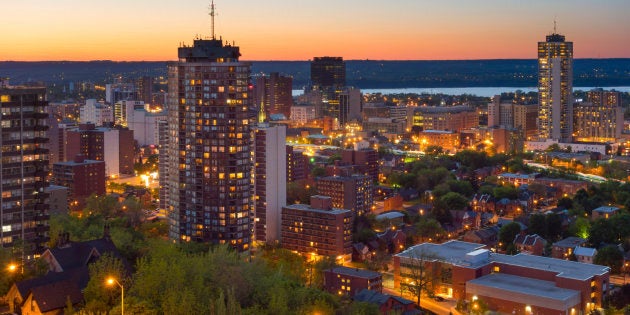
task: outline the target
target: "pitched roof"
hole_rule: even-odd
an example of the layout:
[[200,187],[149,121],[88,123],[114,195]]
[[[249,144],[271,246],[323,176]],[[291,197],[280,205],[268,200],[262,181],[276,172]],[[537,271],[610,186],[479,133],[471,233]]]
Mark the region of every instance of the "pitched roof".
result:
[[363,289],[358,293],[354,296],[354,300],[364,302],[373,303],[379,305],[379,306],[385,304],[388,300],[393,299],[404,305],[414,304],[414,302],[404,298],[387,294],[384,294],[373,290]]
[[574,255],[577,256],[581,256],[594,257],[597,251],[595,248],[592,248],[577,246],[574,251]]
[[77,304],[84,299],[78,284],[71,279],[67,279],[65,280],[32,288],[31,292],[32,298],[37,304],[42,313],[58,309],[65,308],[69,297],[72,304]]
[[97,257],[106,253],[110,253],[115,257],[120,258],[120,255],[111,239],[107,237],[83,242],[68,242],[65,246],[50,248],[49,251],[63,270],[67,270],[86,265],[96,255]]

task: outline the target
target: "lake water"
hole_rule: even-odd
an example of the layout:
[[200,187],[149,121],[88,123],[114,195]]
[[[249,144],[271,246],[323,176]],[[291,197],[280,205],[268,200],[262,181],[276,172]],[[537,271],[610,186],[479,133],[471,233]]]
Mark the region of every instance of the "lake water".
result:
[[[538,91],[536,87],[462,87],[460,88],[405,88],[383,89],[362,89],[361,92],[365,94],[371,94],[380,93],[385,95],[388,94],[401,94],[405,93],[424,94],[440,94],[453,95],[470,94],[485,97],[489,97],[506,92],[513,92],[517,90],[520,90],[524,92]],[[620,87],[603,87],[604,90],[614,90],[622,92],[630,92],[630,86],[622,86]],[[592,89],[595,87],[574,87],[574,91],[577,90],[587,91]],[[293,96],[297,96],[303,94],[303,90],[293,90],[292,92]]]

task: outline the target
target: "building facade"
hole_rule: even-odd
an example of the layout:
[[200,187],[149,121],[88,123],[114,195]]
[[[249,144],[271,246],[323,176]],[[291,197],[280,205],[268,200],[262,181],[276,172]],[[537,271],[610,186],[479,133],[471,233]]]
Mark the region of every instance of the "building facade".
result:
[[311,205],[297,204],[282,207],[281,243],[283,248],[296,252],[310,259],[315,260],[323,257],[334,257],[339,260],[350,261],[352,254],[352,238],[353,214],[351,210],[334,208],[330,197],[322,196],[311,196]]
[[259,123],[254,132],[254,211],[255,215],[254,224],[254,237],[256,242],[262,242],[271,243],[280,241],[281,210],[286,204],[286,176],[287,165],[286,154],[286,127],[282,125],[276,126],[271,126],[267,123]]
[[460,131],[478,127],[479,123],[479,116],[473,107],[462,105],[457,106],[452,106],[448,107],[444,106],[424,106],[416,108],[413,115],[413,125],[422,128],[422,130],[439,130]]
[[80,124],[78,128],[67,131],[65,157],[64,161],[72,161],[78,155],[82,155],[91,160],[104,161],[106,176],[117,176],[121,174],[133,174],[134,159],[135,151],[133,131],[122,127],[113,128],[97,127],[93,124]]
[[605,91],[601,89],[596,89],[588,92],[588,97],[586,102],[579,102],[574,105],[574,119],[575,141],[584,142],[609,143],[615,142],[621,138],[621,134],[623,127],[623,110],[621,106],[621,98],[619,92],[615,91]]
[[346,86],[346,66],[342,57],[315,57],[311,63],[311,82],[314,88],[322,90],[334,89]]
[[372,178],[369,176],[355,174],[350,176],[331,176],[319,178],[316,181],[317,190],[319,195],[328,196],[332,198],[332,206],[336,208],[349,209],[356,215],[359,216],[369,213],[373,205]]
[[168,84],[169,88],[168,111],[169,141],[167,150],[169,157],[168,191],[169,203],[167,213],[169,218],[170,238],[182,242],[194,241],[227,244],[240,251],[247,250],[251,243],[253,211],[251,194],[252,150],[252,126],[255,112],[251,99],[250,80],[251,64],[239,61],[239,47],[224,45],[222,40],[214,38],[209,40],[196,39],[192,46],[184,45],[178,49],[179,61],[168,64]]
[[540,139],[551,139],[563,142],[572,142],[573,128],[573,43],[565,41],[565,36],[554,33],[546,37],[546,42],[538,42],[538,102],[539,106],[538,123],[538,133]]
[[283,76],[276,72],[272,72],[267,76],[261,76],[256,79],[255,94],[255,105],[259,106],[263,103],[267,115],[274,114],[283,114],[288,119],[291,114],[291,107],[293,103],[292,92],[292,77],[288,76]]
[[100,195],[104,195],[106,191],[105,182],[106,178],[105,173],[105,161],[86,160],[84,156],[78,155],[71,161],[54,163],[52,171],[52,182],[56,185],[68,188],[68,200],[71,210],[81,210],[85,204],[85,199],[92,194]]
[[18,254],[22,261],[32,259],[36,253],[41,252],[49,238],[49,214],[48,193],[44,192],[48,184],[47,179],[49,166],[47,145],[48,141],[46,120],[48,119],[46,93],[46,88],[10,87],[6,81],[0,80],[0,109],[2,113],[0,120],[2,132],[0,138],[0,144],[3,148],[0,152],[0,246],[7,248],[13,247],[16,243],[21,244]]
[[420,267],[432,276],[429,287],[436,294],[444,294],[455,299],[466,299],[472,307],[481,300],[487,305],[489,310],[507,314],[585,314],[601,306],[610,289],[610,267],[588,264],[546,257],[523,254],[511,255],[496,254],[484,249],[484,245],[457,241],[450,241],[442,244],[423,243],[412,247],[394,256],[394,284],[396,288],[412,284]]
[[85,105],[80,107],[80,116],[79,121],[83,123],[92,123],[97,126],[101,126],[105,123],[109,123],[114,122],[113,118],[114,116],[112,107],[103,103],[99,102],[95,99],[87,99]]
[[330,293],[334,294],[343,295],[354,296],[363,290],[372,290],[378,292],[382,292],[382,275],[378,272],[368,270],[340,266],[325,270],[324,271],[324,289]]

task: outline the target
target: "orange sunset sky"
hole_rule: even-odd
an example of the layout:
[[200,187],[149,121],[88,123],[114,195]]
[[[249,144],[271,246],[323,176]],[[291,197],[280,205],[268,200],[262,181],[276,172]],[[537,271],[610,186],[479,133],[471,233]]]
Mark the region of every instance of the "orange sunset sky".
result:
[[[218,14],[216,18],[216,35],[241,47],[242,60],[308,60],[315,56],[341,56],[345,59],[422,60],[536,58],[536,41],[544,41],[546,35],[552,32],[555,18],[558,32],[574,43],[575,58],[630,58],[630,0],[521,0],[308,0],[215,0]],[[210,37],[209,0],[2,0],[0,6],[3,16],[0,20],[1,37],[0,60],[30,61],[49,60],[78,60],[155,61],[176,59],[178,46],[182,43],[191,44],[194,36]]]

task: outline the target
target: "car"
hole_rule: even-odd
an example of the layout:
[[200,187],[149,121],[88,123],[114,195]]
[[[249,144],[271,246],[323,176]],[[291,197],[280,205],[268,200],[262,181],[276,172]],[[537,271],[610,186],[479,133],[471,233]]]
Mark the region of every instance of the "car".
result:
[[433,299],[438,302],[443,302],[445,299],[443,297],[439,296],[434,296]]

